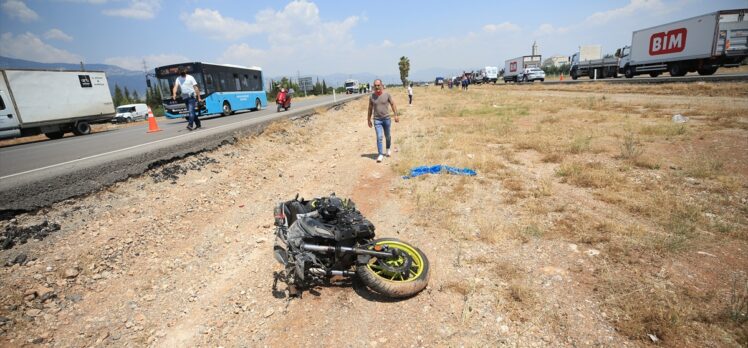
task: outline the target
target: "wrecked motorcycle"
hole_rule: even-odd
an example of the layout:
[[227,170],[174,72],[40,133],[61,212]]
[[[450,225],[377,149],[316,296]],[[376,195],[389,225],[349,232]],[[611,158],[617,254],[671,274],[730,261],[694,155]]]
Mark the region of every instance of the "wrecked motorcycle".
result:
[[279,277],[288,285],[289,296],[298,296],[303,289],[328,280],[334,276],[352,277],[357,275],[370,290],[385,296],[395,298],[403,298],[415,295],[426,287],[429,277],[429,262],[425,254],[416,247],[394,238],[375,239],[374,225],[357,210],[353,201],[336,197],[334,193],[330,196],[309,200],[299,199],[298,195],[292,200],[280,203],[274,208],[275,224],[275,235],[274,252],[276,260],[286,267]]

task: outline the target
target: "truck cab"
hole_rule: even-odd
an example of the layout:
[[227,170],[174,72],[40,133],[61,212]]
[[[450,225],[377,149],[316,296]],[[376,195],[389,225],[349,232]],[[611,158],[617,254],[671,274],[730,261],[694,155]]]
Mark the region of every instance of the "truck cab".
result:
[[359,89],[358,91],[359,84],[357,80],[350,79],[345,81],[344,85],[346,90],[346,94],[349,94],[358,93]]
[[18,128],[19,123],[12,100],[9,95],[7,85],[6,87],[4,79],[0,79],[0,139],[16,137],[21,134]]
[[483,78],[483,82],[488,83],[496,83],[498,79],[498,67],[487,66],[482,70]]
[[615,55],[619,60],[619,72],[622,72],[627,78],[631,78],[635,75],[634,68],[630,66],[631,46],[627,45],[616,51]]

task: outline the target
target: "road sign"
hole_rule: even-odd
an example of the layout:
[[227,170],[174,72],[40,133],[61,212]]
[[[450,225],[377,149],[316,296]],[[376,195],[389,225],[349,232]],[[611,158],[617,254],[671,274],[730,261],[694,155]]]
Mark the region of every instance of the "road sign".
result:
[[313,87],[312,77],[300,77],[299,80],[299,86],[301,90],[307,92],[312,91],[314,86]]

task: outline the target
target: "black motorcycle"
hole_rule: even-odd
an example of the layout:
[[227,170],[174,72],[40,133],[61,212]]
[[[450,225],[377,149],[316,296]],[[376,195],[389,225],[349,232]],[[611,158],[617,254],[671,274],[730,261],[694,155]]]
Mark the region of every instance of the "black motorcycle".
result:
[[429,263],[425,254],[417,248],[405,242],[392,238],[375,239],[374,225],[363,216],[355,207],[355,203],[348,199],[341,199],[332,194],[331,196],[306,200],[297,197],[292,200],[280,203],[274,209],[276,239],[274,245],[274,254],[278,262],[285,266],[285,270],[279,274],[279,278],[287,283],[289,295],[296,296],[305,288],[321,283],[333,276],[353,277],[357,275],[370,290],[385,296],[395,298],[403,298],[415,295],[426,287],[429,277]]

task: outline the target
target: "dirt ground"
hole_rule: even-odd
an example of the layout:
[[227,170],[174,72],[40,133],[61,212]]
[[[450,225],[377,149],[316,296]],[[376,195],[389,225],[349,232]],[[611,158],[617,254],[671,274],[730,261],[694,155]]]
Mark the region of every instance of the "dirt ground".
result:
[[[593,86],[472,86],[468,92],[430,87],[416,89],[415,105],[409,107],[402,89],[391,89],[403,117],[393,128],[393,156],[377,164],[374,131],[365,126],[366,101],[362,99],[306,118],[272,124],[263,134],[169,163],[99,192],[0,222],[5,249],[0,254],[0,346],[305,347],[330,346],[372,347],[493,346],[738,347],[748,345],[748,153],[748,84],[698,84],[623,87],[600,84]],[[307,290],[301,298],[288,299],[273,291],[274,272],[281,270],[272,255],[272,206],[299,193],[305,198],[330,194],[351,198],[377,228],[377,236],[406,239],[427,253],[431,267],[430,286],[413,298],[395,301],[375,295],[357,280]],[[443,164],[476,169],[476,177],[434,175],[402,179],[410,167]],[[690,118],[684,124],[671,121],[675,113]]]

